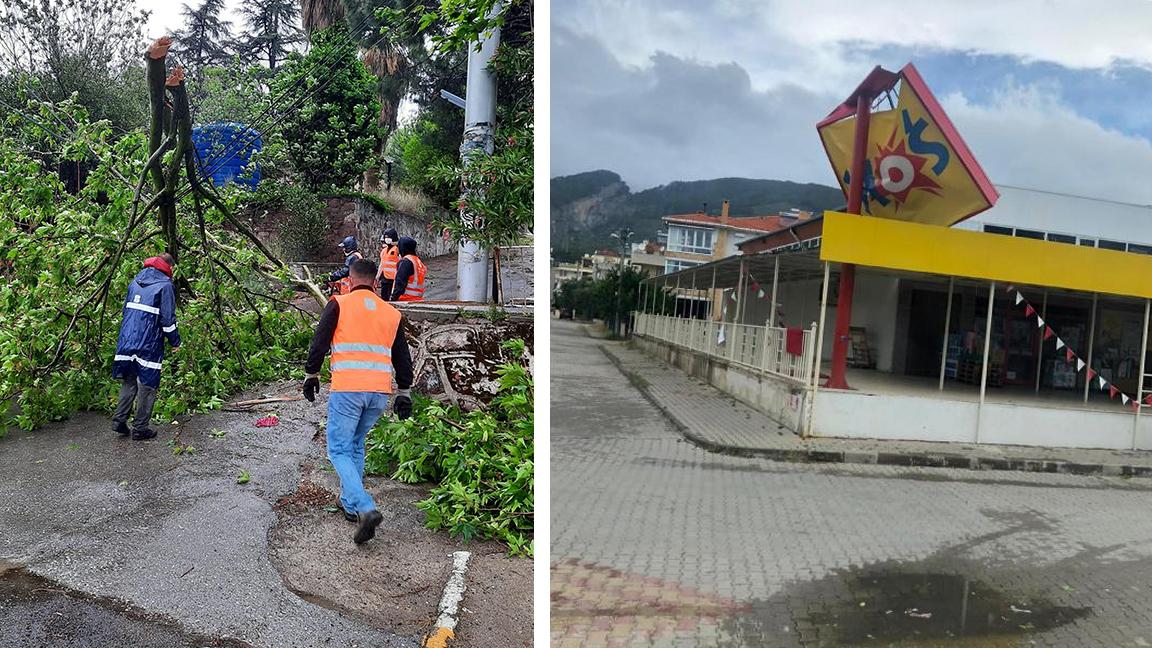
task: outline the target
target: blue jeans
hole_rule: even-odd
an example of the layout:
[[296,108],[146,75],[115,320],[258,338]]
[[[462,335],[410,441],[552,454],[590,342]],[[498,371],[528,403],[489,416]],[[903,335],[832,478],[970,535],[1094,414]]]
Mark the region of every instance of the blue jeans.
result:
[[387,406],[389,394],[370,392],[330,392],[328,404],[327,439],[328,456],[339,477],[342,489],[340,503],[344,510],[354,514],[376,510],[375,502],[363,487],[363,478],[365,463],[365,443],[366,435],[376,423]]

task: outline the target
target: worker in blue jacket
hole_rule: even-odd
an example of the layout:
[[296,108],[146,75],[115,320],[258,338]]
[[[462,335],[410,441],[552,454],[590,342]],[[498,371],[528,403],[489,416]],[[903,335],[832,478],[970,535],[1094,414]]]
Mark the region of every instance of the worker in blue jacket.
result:
[[[130,435],[135,441],[154,438],[157,434],[149,426],[159,384],[166,339],[174,351],[181,345],[175,317],[175,290],[171,280],[175,261],[169,253],[145,260],[144,267],[131,282],[127,293],[113,366],[113,377],[123,380],[113,420],[115,431],[121,435]],[[131,429],[127,423],[134,404],[136,409]]]

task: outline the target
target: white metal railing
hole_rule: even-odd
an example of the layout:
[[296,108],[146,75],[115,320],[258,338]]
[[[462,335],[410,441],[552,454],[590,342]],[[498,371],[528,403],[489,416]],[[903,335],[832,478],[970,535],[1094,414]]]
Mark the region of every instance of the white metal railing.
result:
[[796,355],[787,352],[787,332],[786,328],[729,323],[642,313],[634,313],[635,333],[690,349],[702,354],[809,385],[812,381],[816,334],[816,325],[803,331],[802,354]]

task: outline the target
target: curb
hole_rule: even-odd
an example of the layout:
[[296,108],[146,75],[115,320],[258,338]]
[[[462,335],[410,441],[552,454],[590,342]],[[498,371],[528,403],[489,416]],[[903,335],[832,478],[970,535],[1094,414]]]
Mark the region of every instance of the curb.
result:
[[1102,476],[1152,477],[1152,466],[1140,464],[1125,464],[1085,463],[1039,458],[1009,458],[970,453],[942,452],[923,453],[840,450],[826,450],[811,448],[753,448],[723,444],[703,437],[691,431],[686,424],[652,394],[644,377],[626,367],[621,359],[603,345],[597,345],[609,360],[649,402],[665,416],[688,442],[707,451],[725,455],[749,458],[762,458],[789,463],[832,463],[963,469],[983,471],[989,470]]
[[453,552],[453,570],[444,588],[441,600],[438,607],[438,616],[435,627],[425,638],[422,644],[422,648],[445,648],[450,640],[455,637],[454,630],[458,621],[459,605],[466,589],[465,576],[471,554],[465,551]]

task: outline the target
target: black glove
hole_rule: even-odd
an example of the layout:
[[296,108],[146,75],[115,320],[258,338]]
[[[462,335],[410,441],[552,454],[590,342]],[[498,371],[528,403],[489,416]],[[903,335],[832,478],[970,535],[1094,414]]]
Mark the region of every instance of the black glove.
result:
[[402,421],[411,417],[413,404],[410,395],[410,389],[399,389],[393,404],[393,410],[396,414],[398,419]]
[[303,383],[303,392],[305,399],[311,402],[315,402],[315,395],[319,392],[320,384],[318,376],[314,375],[309,375]]

